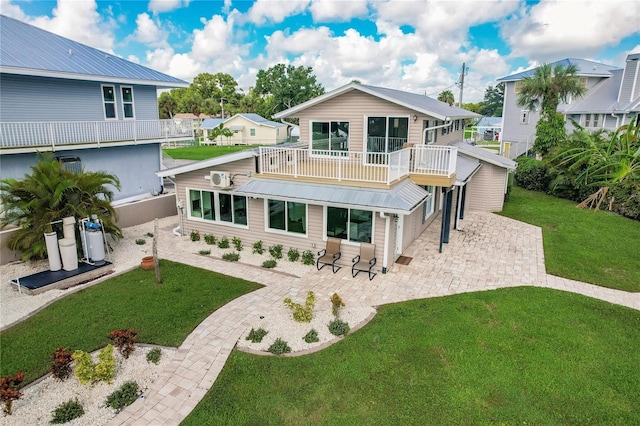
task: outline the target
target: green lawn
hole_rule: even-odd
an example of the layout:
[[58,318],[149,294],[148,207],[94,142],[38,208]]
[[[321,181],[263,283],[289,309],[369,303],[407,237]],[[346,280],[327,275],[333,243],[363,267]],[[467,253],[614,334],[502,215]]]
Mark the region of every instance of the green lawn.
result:
[[528,424],[623,425],[640,424],[640,316],[637,311],[575,294],[540,288],[522,287],[406,302],[382,307],[371,323],[333,346],[311,355],[293,358],[256,356],[234,351],[210,391],[185,421],[183,425],[224,424],[297,424],[357,425],[366,424],[390,425],[405,424]]
[[236,152],[257,147],[254,145],[224,146],[196,146],[177,148],[166,148],[162,151],[174,159],[197,160],[202,160]]
[[24,370],[27,383],[46,373],[50,367],[51,361],[50,356],[57,347],[65,347],[71,350],[93,351],[109,343],[108,336],[111,330],[134,327],[138,333],[138,342],[178,347],[192,330],[214,311],[239,296],[260,288],[258,284],[181,264],[161,260],[161,272],[164,284],[155,285],[155,273],[138,268],[61,299],[33,316],[0,334],[0,377],[11,375]]
[[542,228],[546,270],[550,274],[612,288],[633,292],[640,292],[640,257],[638,250],[640,239],[640,222],[607,212],[576,208],[577,203],[547,195],[540,192],[530,191],[514,186],[501,214]]

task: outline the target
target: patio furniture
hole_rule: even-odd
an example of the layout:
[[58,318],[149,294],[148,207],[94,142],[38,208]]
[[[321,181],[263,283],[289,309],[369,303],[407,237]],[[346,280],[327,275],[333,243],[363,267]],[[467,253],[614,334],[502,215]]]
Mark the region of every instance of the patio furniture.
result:
[[331,265],[334,274],[342,268],[335,263],[341,256],[341,239],[337,238],[327,237],[326,248],[318,252],[318,258],[316,264],[318,270],[322,269],[325,265]]
[[352,267],[352,277],[354,277],[360,272],[367,272],[370,280],[378,274],[371,271],[377,260],[375,256],[375,244],[365,243],[360,243],[360,254],[356,256],[352,259],[353,264]]

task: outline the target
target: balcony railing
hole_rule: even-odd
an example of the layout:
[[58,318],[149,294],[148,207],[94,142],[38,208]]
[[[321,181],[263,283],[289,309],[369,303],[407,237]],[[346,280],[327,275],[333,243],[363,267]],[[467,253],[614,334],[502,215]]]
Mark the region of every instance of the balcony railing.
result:
[[169,120],[85,121],[75,122],[71,121],[59,122],[0,122],[0,148],[36,148],[83,144],[97,144],[119,142],[134,142],[156,140],[168,141],[193,138],[193,120],[189,119]]
[[411,173],[425,174],[451,177],[455,172],[457,147],[427,145],[408,148],[389,153],[367,153],[351,151],[314,150],[303,148],[259,147],[259,163],[260,173],[285,176],[345,181],[354,181],[389,184]]

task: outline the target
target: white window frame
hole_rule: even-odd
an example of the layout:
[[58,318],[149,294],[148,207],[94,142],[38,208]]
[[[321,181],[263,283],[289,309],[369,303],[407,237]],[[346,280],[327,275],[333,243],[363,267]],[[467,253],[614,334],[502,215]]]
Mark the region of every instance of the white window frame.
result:
[[[271,197],[272,198],[265,198],[263,203],[264,211],[264,219],[265,232],[273,233],[278,234],[283,234],[288,236],[301,237],[306,238],[308,235],[308,231],[309,207],[307,203]],[[287,229],[288,219],[288,209],[287,204],[290,202],[294,202],[300,204],[304,204],[305,208],[305,215],[304,228],[305,232],[303,233],[292,232]],[[269,212],[269,200],[278,201],[284,202],[285,208],[284,207],[285,221],[285,229],[283,230],[274,228],[270,228],[269,223],[270,219]]]
[[250,128],[250,137],[255,137],[256,135],[256,129],[254,128]]
[[600,114],[594,114],[592,115],[593,121],[593,125],[591,126],[595,128],[599,127],[599,124]]
[[584,114],[584,127],[587,128],[591,127],[591,115],[589,112],[588,114]]
[[[122,115],[123,119],[128,120],[135,120],[135,110],[134,95],[133,86],[120,86],[120,92],[122,103]],[[125,101],[124,92],[123,94],[124,89],[130,89],[131,91],[131,101]],[[131,117],[127,117],[125,111],[125,105],[131,105],[132,116]]]
[[375,237],[376,211],[371,210],[366,208],[361,208],[338,206],[329,206],[325,205],[323,208],[323,240],[326,241],[328,237],[332,237],[327,235],[328,227],[328,207],[346,209],[348,213],[347,214],[347,229],[345,230],[347,234],[347,239],[341,239],[342,243],[350,245],[358,245],[362,242],[352,241],[350,239],[350,229],[349,225],[351,221],[351,210],[360,210],[364,211],[371,212],[371,228],[370,243],[375,243]]
[[521,110],[520,113],[520,124],[525,125],[531,124],[530,123],[530,111],[528,110]]
[[[220,225],[239,228],[248,229],[249,225],[248,214],[249,216],[249,205],[247,197],[233,194],[233,192],[225,191],[216,191],[206,188],[207,189],[188,187],[185,189],[186,193],[185,197],[187,210],[187,220],[198,222]],[[212,220],[193,216],[190,195],[190,191],[199,191],[200,193],[207,192],[214,194],[213,200],[214,204],[213,208],[216,219]],[[222,193],[231,195],[232,209],[232,218],[231,222],[221,220],[219,195]],[[239,224],[235,223],[235,210],[233,207],[233,197],[245,198],[245,205],[247,221],[247,224]]]
[[[349,120],[337,119],[310,119],[309,122],[309,138],[310,148],[312,152],[311,155],[315,157],[322,157],[327,155],[318,154],[314,154],[313,151],[328,151],[332,153],[338,153],[342,156],[348,157],[351,140],[351,123]],[[346,145],[347,150],[335,150],[331,149],[331,122],[342,123],[348,123],[349,129],[349,133],[347,134]],[[318,150],[313,147],[313,123],[328,123],[329,127],[329,145],[327,150]],[[333,156],[335,155],[330,154],[329,156]]]
[[[116,85],[105,84],[101,84],[101,92],[102,105],[103,113],[105,120],[118,120],[117,107]],[[104,96],[104,88],[111,88],[113,92],[113,101],[107,101]],[[106,106],[108,104],[113,104],[114,117],[107,117],[107,113]]]

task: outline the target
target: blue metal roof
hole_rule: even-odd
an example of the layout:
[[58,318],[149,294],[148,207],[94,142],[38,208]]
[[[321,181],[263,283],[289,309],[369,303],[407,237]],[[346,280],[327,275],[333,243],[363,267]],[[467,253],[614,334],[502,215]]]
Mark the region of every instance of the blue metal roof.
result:
[[207,118],[209,119],[204,119],[199,128],[202,129],[212,129],[217,127],[226,120],[218,118]]
[[96,49],[0,14],[0,72],[7,73],[79,80],[114,82],[129,84],[153,85],[159,87],[189,87],[187,82]]
[[237,114],[248,120],[253,122],[257,124],[264,125],[272,127],[279,127],[286,126],[284,123],[272,121],[265,118],[257,114],[253,113],[243,113]]
[[[572,63],[576,65],[578,69],[578,76],[609,77],[612,75],[611,71],[618,70],[621,68],[583,59],[567,58],[549,64],[553,67],[557,65],[563,65],[565,68]],[[504,77],[497,80],[498,81],[513,81],[520,80],[526,77],[532,76],[538,67],[531,69]]]

